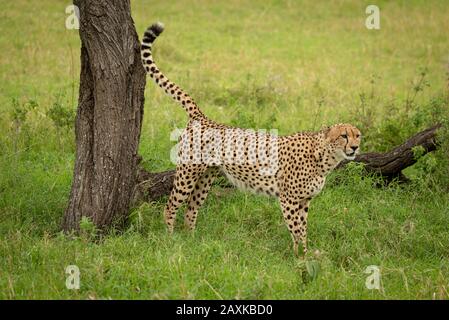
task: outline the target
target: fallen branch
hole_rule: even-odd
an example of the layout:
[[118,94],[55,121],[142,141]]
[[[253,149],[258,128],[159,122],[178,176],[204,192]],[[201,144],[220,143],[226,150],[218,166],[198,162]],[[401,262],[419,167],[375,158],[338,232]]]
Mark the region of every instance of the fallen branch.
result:
[[[419,146],[423,148],[423,154],[436,150],[438,146],[436,140],[436,133],[442,124],[438,124],[418,133],[407,140],[402,144],[385,153],[379,153],[371,152],[358,155],[354,161],[365,164],[365,169],[369,172],[375,172],[385,177],[388,182],[395,178],[405,182],[408,179],[402,174],[402,170],[414,164],[417,160],[414,152],[414,148]],[[165,195],[169,194],[172,188],[175,170],[171,170],[157,173],[151,173],[141,168],[140,167],[137,176],[137,182],[134,197],[134,201],[154,201]],[[349,161],[344,161],[337,167],[342,169]]]
[[165,195],[168,195],[171,191],[173,184],[175,170],[171,170],[157,173],[151,173],[140,167],[139,166],[137,176],[137,183],[135,189],[133,200],[134,202],[145,201],[152,201],[156,200]]

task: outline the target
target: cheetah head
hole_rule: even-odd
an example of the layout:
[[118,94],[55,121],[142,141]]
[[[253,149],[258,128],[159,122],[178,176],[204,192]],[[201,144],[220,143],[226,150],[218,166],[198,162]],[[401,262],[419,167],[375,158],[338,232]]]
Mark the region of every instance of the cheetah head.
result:
[[325,129],[325,136],[328,143],[333,146],[336,153],[338,159],[343,160],[354,160],[356,155],[359,153],[360,148],[359,148],[361,140],[361,134],[360,130],[353,126],[349,124],[338,124]]

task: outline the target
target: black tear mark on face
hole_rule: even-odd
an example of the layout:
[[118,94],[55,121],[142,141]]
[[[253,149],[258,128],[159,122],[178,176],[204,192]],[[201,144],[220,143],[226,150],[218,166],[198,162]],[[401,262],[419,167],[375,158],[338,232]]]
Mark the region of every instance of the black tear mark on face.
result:
[[345,132],[342,136],[346,141],[344,148],[345,152],[347,147],[347,146],[349,142],[348,136],[346,130]]

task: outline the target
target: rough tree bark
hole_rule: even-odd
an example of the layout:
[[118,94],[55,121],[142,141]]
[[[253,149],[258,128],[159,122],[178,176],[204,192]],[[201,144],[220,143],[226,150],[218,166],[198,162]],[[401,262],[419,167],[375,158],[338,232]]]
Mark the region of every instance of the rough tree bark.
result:
[[63,219],[62,228],[66,231],[78,230],[81,216],[89,217],[100,230],[122,225],[128,215],[130,202],[135,185],[138,160],[137,152],[140,136],[144,102],[145,74],[140,57],[140,45],[131,15],[129,0],[75,0],[74,4],[80,8],[81,65],[79,99],[75,128],[76,132],[76,155],[73,179],[69,202]]
[[[387,181],[397,178],[403,181],[407,181],[406,177],[402,174],[402,170],[414,164],[417,160],[414,155],[413,148],[419,146],[424,147],[424,154],[436,150],[437,147],[436,134],[441,125],[437,124],[411,137],[402,144],[385,153],[366,153],[358,155],[354,161],[364,163],[366,171],[377,173],[385,177]],[[170,193],[172,187],[175,170],[171,170],[157,173],[150,173],[139,167],[138,175],[136,176],[137,182],[134,198],[134,201],[154,201],[161,197]],[[349,161],[345,161],[340,164],[338,168],[344,167]]]

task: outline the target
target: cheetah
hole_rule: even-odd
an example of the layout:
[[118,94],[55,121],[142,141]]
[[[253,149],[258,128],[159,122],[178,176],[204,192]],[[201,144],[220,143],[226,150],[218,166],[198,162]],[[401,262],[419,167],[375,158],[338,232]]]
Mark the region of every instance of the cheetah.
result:
[[152,44],[164,29],[163,23],[155,23],[145,31],[141,46],[141,55],[144,68],[153,81],[184,108],[189,118],[187,126],[179,138],[176,171],[172,190],[164,211],[164,217],[169,233],[173,232],[177,210],[186,201],[187,208],[184,218],[185,226],[194,231],[199,209],[205,200],[215,178],[222,173],[238,188],[264,194],[278,198],[285,222],[291,234],[294,253],[298,257],[298,244],[302,245],[303,254],[307,254],[307,221],[310,201],[322,190],[327,176],[342,160],[353,160],[360,151],[361,133],[355,126],[348,124],[339,124],[324,128],[317,132],[301,132],[285,136],[278,136],[274,133],[261,130],[243,129],[217,123],[205,116],[191,97],[183,90],[160,72],[152,56]]

